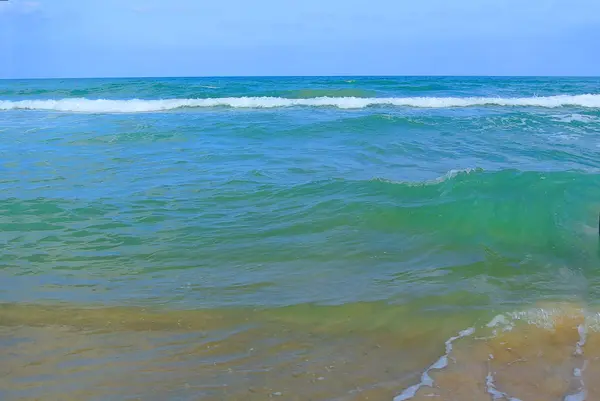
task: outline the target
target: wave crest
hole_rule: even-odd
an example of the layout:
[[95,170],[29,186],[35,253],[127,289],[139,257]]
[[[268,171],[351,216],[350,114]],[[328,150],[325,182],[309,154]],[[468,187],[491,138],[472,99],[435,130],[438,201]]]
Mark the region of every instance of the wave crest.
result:
[[182,108],[202,108],[219,107],[242,108],[280,108],[300,106],[309,107],[334,107],[342,109],[353,109],[374,106],[387,106],[425,108],[450,108],[494,105],[498,106],[539,107],[552,108],[568,106],[576,106],[590,108],[600,108],[600,95],[590,94],[581,95],[563,95],[543,97],[512,98],[488,97],[405,97],[371,98],[349,97],[321,97],[296,99],[276,97],[236,97],[193,99],[162,99],[150,100],[136,99],[120,100],[73,98],[40,100],[0,101],[0,110],[42,110],[72,112],[103,113],[127,113],[164,111]]

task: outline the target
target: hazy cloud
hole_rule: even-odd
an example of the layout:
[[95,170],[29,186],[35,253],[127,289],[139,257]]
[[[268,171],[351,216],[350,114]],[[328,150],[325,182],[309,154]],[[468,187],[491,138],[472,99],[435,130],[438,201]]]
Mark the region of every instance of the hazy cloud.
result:
[[17,14],[24,15],[36,13],[42,11],[42,4],[40,1],[18,0],[12,0],[8,1],[0,1],[0,14]]

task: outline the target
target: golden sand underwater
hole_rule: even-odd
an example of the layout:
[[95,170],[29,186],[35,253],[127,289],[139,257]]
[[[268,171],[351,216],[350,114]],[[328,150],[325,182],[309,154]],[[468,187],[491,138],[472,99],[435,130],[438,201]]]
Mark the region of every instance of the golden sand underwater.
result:
[[600,314],[580,304],[537,304],[521,311],[500,314],[485,322],[465,316],[452,316],[445,319],[415,318],[396,324],[354,324],[358,321],[385,315],[381,322],[408,319],[405,311],[396,314],[372,305],[357,307],[351,317],[334,319],[326,314],[314,319],[290,319],[287,313],[247,312],[154,311],[132,308],[75,309],[53,307],[3,305],[0,309],[0,400],[94,400],[99,399],[172,400],[409,400],[503,400],[541,401],[558,400],[574,401],[600,399],[600,384],[594,379],[600,376]]

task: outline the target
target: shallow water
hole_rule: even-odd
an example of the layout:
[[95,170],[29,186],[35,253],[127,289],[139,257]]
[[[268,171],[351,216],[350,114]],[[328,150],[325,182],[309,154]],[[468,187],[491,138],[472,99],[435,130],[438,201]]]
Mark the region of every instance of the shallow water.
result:
[[598,255],[600,94],[599,80],[567,78],[241,78],[0,81],[0,400],[240,399],[335,400],[473,399],[590,400],[600,398],[594,379],[599,355]]
[[287,310],[209,311],[152,311],[136,308],[92,308],[78,309],[18,305],[2,306],[0,337],[0,386],[2,399],[209,399],[287,399],[384,400],[429,399],[434,396],[446,400],[476,399],[564,400],[597,399],[600,391],[594,380],[600,367],[600,312],[577,304],[534,304],[528,309],[500,314],[489,319],[489,313],[463,314],[414,313],[414,308],[367,304],[326,307],[295,307]]

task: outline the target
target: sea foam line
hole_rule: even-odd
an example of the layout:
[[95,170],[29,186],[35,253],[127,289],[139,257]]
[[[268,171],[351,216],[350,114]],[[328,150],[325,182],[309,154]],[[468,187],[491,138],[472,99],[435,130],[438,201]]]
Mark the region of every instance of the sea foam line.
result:
[[192,99],[173,99],[147,100],[139,99],[119,100],[74,98],[39,100],[0,100],[0,110],[45,110],[75,112],[102,113],[128,113],[166,111],[181,108],[196,108],[219,107],[242,108],[279,108],[299,106],[312,107],[336,107],[342,109],[353,109],[379,105],[424,108],[449,108],[493,105],[500,106],[540,107],[551,108],[567,106],[576,106],[590,108],[600,108],[600,95],[594,94],[584,94],[580,95],[562,95],[543,97],[506,98],[498,97],[398,97],[376,98],[342,97],[320,97],[300,99],[295,99],[275,97],[237,97]]
[[[585,401],[587,394],[585,387],[585,383],[583,377],[583,373],[587,366],[587,360],[584,360],[581,368],[574,368],[573,376],[579,380],[579,387],[577,392],[573,394],[569,394],[565,396],[564,401]],[[587,328],[585,324],[580,324],[578,327],[579,340],[576,345],[575,356],[582,356],[584,351],[583,352],[583,347],[585,346],[587,334]]]
[[[509,331],[515,328],[514,322],[518,320],[524,321],[528,324],[537,326],[546,329],[552,329],[554,326],[553,317],[560,313],[565,313],[561,310],[537,308],[525,311],[513,312],[506,315],[498,315],[487,324],[487,327],[494,328],[493,335],[497,335],[496,328],[500,327],[504,331]],[[577,328],[579,338],[575,346],[574,355],[578,357],[583,356],[584,352],[584,347],[586,342],[588,329],[590,325],[598,322],[598,314],[591,314],[584,313],[584,323],[578,325]],[[588,364],[588,360],[584,360],[580,368],[575,368],[573,372],[573,377],[579,381],[579,386],[575,393],[568,394],[564,397],[564,401],[585,401],[587,396],[583,374]],[[510,401],[522,401],[517,398],[512,397],[496,389],[493,372],[489,371],[486,380],[486,384],[487,392],[491,395],[494,400],[504,399]],[[488,361],[495,359],[490,353]]]
[[406,389],[400,394],[393,399],[393,401],[404,401],[414,397],[419,389],[424,386],[433,387],[434,381],[429,375],[429,371],[434,369],[437,370],[445,368],[448,364],[448,358],[452,350],[452,344],[455,340],[472,335],[475,331],[473,327],[460,331],[457,336],[450,337],[445,343],[445,354],[441,356],[438,360],[424,371],[421,377],[421,381],[418,383]]
[[[501,391],[497,390],[495,383],[494,375],[490,370],[486,378],[486,390],[491,396],[493,400],[499,400],[504,399],[510,401],[521,401],[519,398],[512,397],[505,393]],[[490,359],[494,359],[492,355],[490,355]]]

